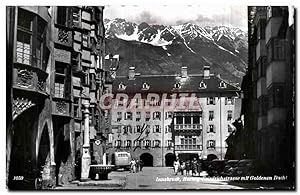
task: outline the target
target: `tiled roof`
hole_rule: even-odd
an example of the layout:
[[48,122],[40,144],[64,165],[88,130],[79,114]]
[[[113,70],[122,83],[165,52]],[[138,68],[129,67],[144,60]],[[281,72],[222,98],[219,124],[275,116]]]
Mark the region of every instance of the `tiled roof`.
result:
[[[211,75],[209,79],[205,79],[203,75],[189,75],[185,79],[180,76],[172,75],[143,75],[141,76],[136,76],[134,79],[130,80],[125,76],[120,76],[116,78],[113,82],[112,89],[113,93],[128,93],[126,94],[135,93],[183,93],[216,92],[218,93],[223,92],[238,92],[240,89],[226,82],[217,76]],[[144,82],[150,85],[149,89],[142,89]],[[220,82],[224,82],[227,88],[220,88]],[[125,86],[125,89],[119,91],[119,84]],[[206,84],[204,88],[200,88],[200,84],[202,81]],[[176,88],[175,85],[177,83],[179,84],[179,88]]]

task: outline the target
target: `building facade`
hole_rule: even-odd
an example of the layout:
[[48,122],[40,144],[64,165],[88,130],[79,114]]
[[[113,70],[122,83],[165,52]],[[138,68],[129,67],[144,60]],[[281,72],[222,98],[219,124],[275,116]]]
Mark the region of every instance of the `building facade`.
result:
[[246,158],[259,160],[263,165],[261,171],[265,174],[286,174],[293,182],[295,167],[295,66],[295,26],[293,22],[294,18],[292,10],[285,6],[278,6],[272,7],[262,6],[248,7],[249,25],[249,63],[247,72],[243,79],[242,86],[242,91],[244,95],[242,102],[242,110],[241,115],[244,119],[244,127],[239,126],[239,131],[233,137],[233,145],[239,145],[243,150],[235,150],[237,159]]
[[195,75],[187,73],[187,67],[182,67],[181,72],[177,75],[141,75],[135,72],[135,67],[129,67],[128,76],[117,76],[112,84],[113,104],[116,107],[111,108],[112,118],[111,124],[112,132],[110,142],[109,154],[111,155],[116,151],[126,151],[130,152],[133,158],[142,159],[146,166],[172,166],[174,160],[176,155],[183,159],[189,159],[193,157],[210,160],[216,158],[225,159],[226,147],[225,139],[233,129],[229,125],[234,119],[235,114],[234,103],[239,97],[239,89],[227,83],[219,77],[209,72],[209,66],[204,66],[204,73]]
[[[11,119],[7,127],[7,180],[9,189],[34,189],[34,180],[38,177],[43,178],[43,187],[50,188],[58,184],[67,183],[75,179],[79,179],[81,170],[80,166],[82,151],[84,120],[87,116],[90,123],[90,128],[91,152],[93,160],[93,144],[95,139],[101,139],[105,144],[105,136],[101,127],[104,116],[104,111],[100,109],[98,100],[104,92],[104,85],[105,73],[103,69],[104,55],[104,42],[103,7],[74,6],[70,7],[59,6],[47,7],[32,6],[24,7],[7,7],[7,13],[11,15],[7,19],[7,54],[7,68],[11,86],[6,87],[11,89],[7,104],[11,105]],[[23,178],[18,180],[15,176],[22,176]],[[82,113],[85,108],[89,112]]]

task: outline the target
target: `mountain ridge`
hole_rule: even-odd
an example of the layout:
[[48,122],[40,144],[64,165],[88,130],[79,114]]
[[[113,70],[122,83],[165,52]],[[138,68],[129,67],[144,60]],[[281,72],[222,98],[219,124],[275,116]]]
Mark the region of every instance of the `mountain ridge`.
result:
[[[150,25],[145,22],[138,24],[119,18],[113,20],[105,19],[106,37],[106,46],[109,53],[121,54],[122,58],[119,75],[125,75],[129,66],[136,66],[138,71],[144,74],[152,74],[165,73],[170,74],[180,71],[180,67],[183,65],[187,66],[191,72],[201,73],[203,67],[206,63],[210,65],[213,73],[220,74],[223,78],[231,83],[240,83],[243,76],[246,70],[247,52],[248,48],[247,37],[247,33],[238,28],[232,28],[224,26],[208,27],[201,27],[195,24],[190,23],[186,23],[174,26],[156,25]],[[143,69],[141,63],[145,65]]]

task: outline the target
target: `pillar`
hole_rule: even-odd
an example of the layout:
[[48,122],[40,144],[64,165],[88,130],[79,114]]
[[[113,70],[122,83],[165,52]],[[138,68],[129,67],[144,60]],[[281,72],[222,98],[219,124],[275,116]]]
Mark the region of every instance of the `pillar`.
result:
[[81,181],[88,180],[91,161],[90,151],[90,145],[89,140],[90,142],[89,131],[89,103],[84,103],[84,108],[85,106],[84,113],[84,139],[83,148],[81,168]]

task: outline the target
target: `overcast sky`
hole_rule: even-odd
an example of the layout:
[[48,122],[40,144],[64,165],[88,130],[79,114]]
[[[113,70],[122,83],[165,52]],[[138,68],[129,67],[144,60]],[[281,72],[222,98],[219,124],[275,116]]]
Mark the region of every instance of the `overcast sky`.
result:
[[217,5],[212,6],[198,5],[155,5],[151,6],[139,5],[128,5],[124,6],[118,5],[106,5],[104,11],[104,18],[112,19],[117,18],[122,18],[128,21],[137,23],[146,22],[150,24],[174,25],[181,24],[187,22],[195,23],[200,26],[211,26],[222,25],[241,28],[243,30],[247,30],[247,6],[243,6]]

